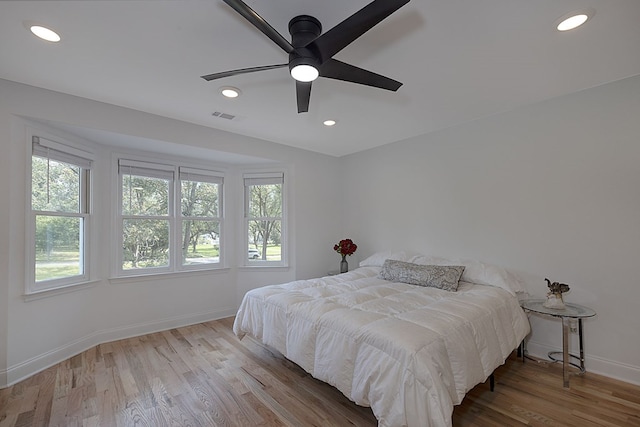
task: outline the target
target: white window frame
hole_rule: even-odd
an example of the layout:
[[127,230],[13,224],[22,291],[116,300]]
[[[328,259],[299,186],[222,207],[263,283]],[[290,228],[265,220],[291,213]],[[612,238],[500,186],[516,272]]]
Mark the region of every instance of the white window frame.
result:
[[[92,168],[95,157],[93,153],[75,147],[69,142],[61,138],[49,136],[44,132],[30,131],[28,135],[31,142],[30,149],[27,184],[29,195],[27,203],[28,221],[26,225],[26,270],[25,295],[31,295],[43,292],[86,284],[91,280],[90,243],[92,215]],[[36,230],[36,219],[38,215],[56,216],[82,219],[82,226],[80,232],[80,243],[79,254],[82,273],[77,275],[37,282],[36,277],[36,252],[35,248]],[[46,158],[79,167],[81,171],[80,186],[80,204],[78,212],[37,211],[32,209],[32,164],[34,156]],[[53,139],[57,139],[64,142],[58,142]]]
[[[244,243],[241,245],[243,252],[240,257],[243,261],[239,264],[246,267],[286,267],[288,262],[287,213],[287,183],[285,171],[277,170],[278,171],[258,172],[247,172],[242,174],[243,183],[243,234],[241,238]],[[282,184],[282,196],[281,217],[268,217],[260,218],[265,220],[276,219],[281,221],[281,257],[280,261],[273,261],[258,259],[256,260],[248,259],[249,241],[249,222],[258,218],[253,218],[249,217],[249,204],[250,192],[248,188],[253,185],[257,185],[261,184],[267,185],[272,184]]]
[[[118,181],[118,193],[116,209],[118,235],[117,244],[118,250],[117,263],[117,271],[119,276],[133,276],[164,273],[173,271],[172,265],[175,265],[171,258],[175,256],[171,243],[172,241],[172,234],[175,233],[175,218],[173,206],[175,203],[175,167],[170,165],[132,160],[122,158],[118,160],[118,169],[117,173]],[[169,232],[169,245],[168,266],[150,267],[136,269],[123,269],[124,257],[123,245],[124,243],[124,233],[123,224],[126,219],[145,220],[162,220],[168,222]],[[168,188],[167,215],[124,215],[122,207],[123,206],[124,196],[122,189],[123,185],[123,177],[127,174],[144,177],[165,179],[169,181]]]
[[[214,170],[183,166],[159,159],[155,162],[135,160],[135,156],[119,155],[116,162],[117,190],[115,213],[115,226],[118,237],[114,243],[115,251],[113,272],[116,277],[131,277],[183,272],[187,271],[210,270],[223,268],[224,254],[224,249],[221,245],[219,261],[193,265],[183,265],[181,248],[182,238],[182,225],[183,217],[181,211],[181,183],[183,179],[187,179],[204,182],[213,182],[219,184],[219,209],[217,217],[187,217],[191,219],[214,220],[219,221],[220,241],[222,246],[224,230],[223,213],[224,187],[224,173]],[[123,247],[124,233],[123,226],[124,220],[129,218],[142,219],[166,219],[169,223],[169,253],[167,266],[130,269],[123,269],[124,254]],[[122,187],[123,183],[123,175],[127,175],[127,169],[134,171],[136,175],[157,178],[169,179],[168,216],[155,216],[123,215],[122,209],[123,197]]]
[[[219,258],[218,262],[211,262],[195,265],[187,265],[183,264],[182,255],[178,255],[177,266],[182,270],[200,270],[208,268],[222,267],[224,261],[223,248],[222,244],[223,240],[224,224],[224,217],[223,213],[224,205],[224,175],[215,171],[179,166],[179,176],[177,181],[178,197],[176,200],[176,207],[179,211],[178,226],[178,232],[179,242],[183,241],[182,230],[182,221],[189,220],[218,221],[219,234],[218,238],[219,244]],[[194,216],[184,217],[181,212],[182,188],[181,184],[183,180],[188,181],[204,182],[218,185],[218,209],[217,216],[205,216],[207,217]],[[177,244],[181,250],[181,245]]]

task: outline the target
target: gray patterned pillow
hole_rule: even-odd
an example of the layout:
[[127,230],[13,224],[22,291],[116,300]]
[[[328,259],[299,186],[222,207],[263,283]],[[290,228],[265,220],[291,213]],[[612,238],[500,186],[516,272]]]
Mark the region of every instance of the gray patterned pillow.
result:
[[400,282],[422,286],[433,287],[449,291],[456,291],[458,287],[459,281],[465,268],[464,266],[421,265],[389,259],[387,259],[383,264],[379,277],[385,280],[396,282]]

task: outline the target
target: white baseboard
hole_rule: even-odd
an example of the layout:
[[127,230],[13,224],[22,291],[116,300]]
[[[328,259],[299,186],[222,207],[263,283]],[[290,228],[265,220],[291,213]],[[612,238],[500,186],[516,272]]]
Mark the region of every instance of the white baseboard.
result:
[[0,370],[0,389],[13,385],[33,375],[99,344],[151,333],[233,316],[237,313],[235,308],[226,309],[169,318],[122,327],[98,331],[78,339],[59,347],[9,367],[5,370]]
[[[585,367],[587,371],[636,385],[640,385],[640,367],[626,364],[602,358],[585,353]],[[561,351],[561,349],[553,347],[534,341],[527,341],[527,353],[532,356],[542,359],[547,359],[548,352],[555,351]]]

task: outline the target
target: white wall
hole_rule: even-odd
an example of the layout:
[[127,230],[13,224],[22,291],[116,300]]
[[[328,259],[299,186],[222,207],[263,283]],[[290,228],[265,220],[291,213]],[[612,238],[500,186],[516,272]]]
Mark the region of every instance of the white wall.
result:
[[[543,297],[546,291],[545,277],[571,285],[565,300],[596,309],[597,317],[584,321],[587,369],[640,384],[640,322],[637,315],[640,304],[640,280],[637,268],[640,250],[640,76],[630,78],[480,120],[464,125],[341,158],[344,188],[343,213],[345,228],[360,245],[360,257],[385,249],[407,249],[431,254],[474,258],[514,269],[526,277],[531,295]],[[561,347],[561,327],[559,321],[533,317],[529,351],[540,356]]]
[[[336,257],[331,250],[340,230],[336,218],[339,212],[339,200],[331,197],[338,186],[338,163],[335,158],[264,141],[232,134],[94,101],[0,80],[0,174],[0,195],[3,199],[0,220],[0,234],[3,243],[0,252],[0,387],[17,381],[100,342],[227,316],[235,314],[241,296],[249,289],[263,285],[326,274]],[[205,272],[156,276],[149,279],[109,279],[110,192],[108,182],[95,180],[96,212],[98,226],[94,256],[99,260],[97,279],[93,286],[67,293],[29,300],[24,299],[25,265],[25,210],[28,193],[25,182],[29,157],[25,117],[185,145],[183,155],[188,157],[190,147],[213,150],[262,158],[287,168],[292,231],[289,236],[291,263],[288,268],[267,269],[238,268],[233,259],[229,269],[217,272]],[[97,177],[109,173],[112,148],[98,145]],[[242,227],[234,218],[241,217],[241,196],[225,211],[233,233]],[[227,188],[241,189],[241,184],[229,182]],[[336,234],[318,231],[335,230]]]
[[[350,265],[377,250],[392,248],[481,259],[515,269],[528,279],[531,293],[541,297],[545,292],[544,276],[572,285],[567,300],[593,307],[599,315],[585,322],[587,369],[640,383],[640,331],[636,313],[640,298],[640,287],[634,274],[640,247],[640,167],[640,76],[491,117],[462,126],[338,159],[101,103],[0,80],[0,196],[4,201],[0,213],[0,388],[101,341],[231,314],[246,290],[265,284],[323,275],[337,268],[338,258],[331,248],[342,237],[351,237],[360,246]],[[291,268],[272,271],[232,268],[225,272],[164,277],[157,280],[107,280],[105,267],[95,286],[73,293],[24,302],[24,239],[26,155],[23,122],[18,115],[171,142],[200,149],[205,148],[275,160],[291,169]],[[529,351],[541,355],[560,346],[560,327],[558,321],[534,319]]]

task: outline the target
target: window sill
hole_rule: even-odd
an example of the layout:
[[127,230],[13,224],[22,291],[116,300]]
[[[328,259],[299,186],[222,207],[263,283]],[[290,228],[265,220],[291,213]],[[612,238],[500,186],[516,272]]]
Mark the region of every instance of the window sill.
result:
[[239,266],[237,271],[280,271],[285,272],[290,270],[290,266],[276,265],[247,265],[243,266]]
[[23,297],[24,302],[28,302],[70,293],[87,289],[96,286],[100,281],[96,280],[92,280],[86,282],[49,289],[35,291],[33,292],[24,294]]
[[224,268],[206,269],[186,270],[180,271],[155,273],[139,274],[135,274],[123,276],[112,277],[108,279],[111,284],[116,284],[138,282],[152,281],[161,278],[165,278],[169,279],[173,277],[183,277],[186,275],[195,276],[199,276],[215,274],[225,274],[229,272],[230,268]]

